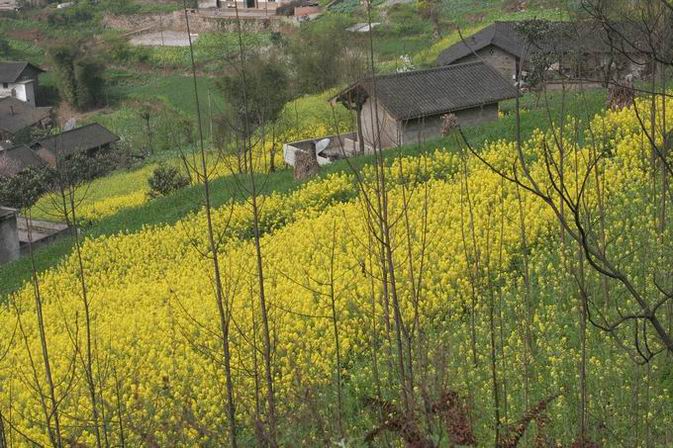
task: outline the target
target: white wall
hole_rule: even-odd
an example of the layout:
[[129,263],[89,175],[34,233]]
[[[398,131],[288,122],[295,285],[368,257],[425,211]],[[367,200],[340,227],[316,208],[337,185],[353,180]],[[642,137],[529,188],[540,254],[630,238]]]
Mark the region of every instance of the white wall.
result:
[[13,83],[7,83],[7,88],[4,84],[0,84],[0,98],[5,97],[14,97],[20,100],[35,106],[35,83],[32,81],[23,81],[25,82]]

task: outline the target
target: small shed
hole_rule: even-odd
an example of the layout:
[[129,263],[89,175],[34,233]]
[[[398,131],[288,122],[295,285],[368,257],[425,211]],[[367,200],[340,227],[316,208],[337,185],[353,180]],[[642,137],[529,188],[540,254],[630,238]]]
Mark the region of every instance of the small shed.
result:
[[359,81],[335,96],[331,101],[340,103],[357,113],[359,152],[371,152],[372,148],[387,148],[422,141],[441,136],[443,116],[450,113],[456,116],[460,125],[468,125],[497,120],[500,101],[517,97],[519,91],[494,68],[482,62],[472,62],[423,70],[384,75]]
[[100,124],[94,123],[84,126],[66,131],[34,142],[31,146],[44,161],[51,166],[55,167],[58,159],[67,157],[73,154],[83,152],[92,157],[98,151],[106,149],[119,140],[119,137]]

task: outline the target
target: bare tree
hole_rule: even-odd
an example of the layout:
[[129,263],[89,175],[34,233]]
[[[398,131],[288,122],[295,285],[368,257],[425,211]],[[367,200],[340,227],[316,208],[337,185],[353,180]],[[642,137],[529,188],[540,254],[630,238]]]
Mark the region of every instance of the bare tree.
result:
[[215,296],[218,312],[224,369],[226,385],[228,426],[229,426],[229,442],[232,448],[236,448],[238,444],[238,435],[234,389],[231,362],[230,335],[231,311],[231,298],[226,293],[222,280],[222,275],[220,263],[220,254],[222,242],[215,229],[213,221],[213,213],[211,199],[211,179],[212,173],[208,166],[204,137],[200,100],[198,90],[195,60],[190,31],[189,14],[185,3],[185,19],[189,43],[196,112],[198,135],[198,163],[195,167],[196,178],[203,184],[204,211],[206,215],[208,250],[204,255],[212,264],[212,277],[215,289]]

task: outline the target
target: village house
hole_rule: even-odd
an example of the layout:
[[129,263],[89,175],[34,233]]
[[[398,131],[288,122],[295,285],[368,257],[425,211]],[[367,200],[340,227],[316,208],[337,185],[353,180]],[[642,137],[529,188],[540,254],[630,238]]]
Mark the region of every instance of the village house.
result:
[[370,152],[372,148],[386,148],[420,142],[441,136],[445,114],[454,114],[459,125],[463,126],[498,120],[499,101],[514,98],[518,95],[517,89],[495,69],[480,61],[435,68],[377,76],[374,82],[370,79],[357,82],[335,96],[332,100],[356,112],[358,129],[357,138],[360,152]]
[[319,165],[324,165],[336,160],[364,153],[371,153],[376,149],[384,149],[407,144],[419,143],[442,135],[446,115],[453,114],[457,125],[466,126],[498,120],[499,101],[515,98],[518,94],[517,88],[490,65],[478,61],[423,70],[404,72],[378,76],[373,79],[365,79],[353,84],[329,100],[334,104],[339,103],[356,114],[356,132],[323,137],[284,144],[283,150],[285,162],[294,167],[298,155],[314,152]]
[[546,81],[552,84],[559,81],[605,84],[609,78],[620,78],[629,74],[637,75],[646,69],[648,61],[624,39],[633,34],[627,30],[607,31],[601,24],[590,22],[514,21],[498,21],[444,50],[437,59],[437,66],[457,64],[478,60],[486,62],[495,68],[508,79],[515,80],[521,74],[524,79],[536,61],[543,60],[548,63]]
[[4,98],[0,98],[0,147],[3,146],[3,142],[14,140],[16,136],[23,132],[27,132],[33,129],[47,129],[52,123],[52,111],[50,107],[35,107],[14,97],[8,97]]
[[38,76],[45,71],[29,62],[0,62],[0,98],[9,97],[16,98],[36,107],[36,97],[38,86]]
[[32,150],[51,167],[56,167],[57,161],[61,158],[66,158],[74,154],[83,152],[90,156],[106,149],[119,140],[119,137],[100,124],[96,123],[92,123],[81,127],[65,131],[59,134],[51,136],[38,140],[31,144]]

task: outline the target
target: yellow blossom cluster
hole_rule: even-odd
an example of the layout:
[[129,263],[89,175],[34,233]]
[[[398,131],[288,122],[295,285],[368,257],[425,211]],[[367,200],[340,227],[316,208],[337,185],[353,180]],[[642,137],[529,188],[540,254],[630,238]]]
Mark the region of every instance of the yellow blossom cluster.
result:
[[[262,263],[272,342],[274,383],[283,435],[290,441],[299,415],[312,415],[311,421],[335,421],[334,388],[343,388],[353,404],[378,392],[393,397],[396,386],[394,321],[387,301],[393,271],[401,321],[415,335],[408,351],[416,366],[414,388],[420,397],[435,386],[454,389],[469,398],[475,429],[481,440],[490,440],[493,403],[493,371],[497,372],[502,423],[514,422],[528,408],[552,393],[563,394],[550,408],[548,430],[556,441],[569,441],[576,435],[579,387],[578,293],[573,268],[579,254],[564,238],[551,207],[495,172],[510,173],[519,157],[515,143],[502,141],[486,145],[479,158],[440,150],[425,156],[398,158],[385,168],[385,201],[390,233],[391,258],[381,263],[381,231],[376,217],[381,173],[367,166],[359,177],[346,173],[309,182],[293,193],[259,197]],[[224,446],[227,442],[226,400],[221,338],[204,212],[199,212],[171,225],[85,241],[82,250],[85,279],[91,305],[95,380],[104,415],[104,428],[113,446],[117,446],[122,426],[127,446]],[[256,406],[260,406],[262,331],[251,205],[248,200],[218,208],[213,218],[220,249],[221,280],[231,320],[229,337],[237,411],[243,438],[254,436]],[[597,329],[589,328],[586,351],[590,422],[596,437],[609,444],[630,436],[628,428],[648,420],[652,437],[666,432],[673,420],[662,363],[637,368],[622,349]],[[72,443],[95,447],[90,426],[90,401],[82,365],[83,327],[81,285],[76,255],[38,277],[62,430]],[[601,180],[588,179],[586,210],[607,202],[615,207],[606,214],[605,238],[616,242],[609,249],[644,257],[650,247],[637,247],[651,237],[649,218],[642,214],[625,221],[622,215],[647,205],[640,191],[649,183],[643,167],[643,140],[632,109],[597,116],[587,131],[605,142],[600,166]],[[18,431],[9,430],[14,446],[31,446],[27,438],[49,445],[43,408],[47,391],[35,310],[34,288],[27,284],[0,313],[0,365],[0,409]],[[540,131],[523,144],[522,155],[529,159],[530,177],[553,197],[548,166],[562,167],[570,197],[579,192],[581,175],[592,166],[595,145],[578,146],[569,124],[566,137]],[[366,431],[368,420],[352,409],[345,428],[352,439]],[[541,149],[553,141],[556,146],[575,147],[571,157],[546,158]],[[671,257],[663,253],[642,263],[653,266]],[[638,239],[624,238],[627,229],[641,226]],[[615,297],[623,298],[618,285],[611,285]],[[587,282],[600,283],[598,276],[588,274]],[[648,410],[634,415],[634,403]],[[334,384],[337,370],[343,384]],[[338,339],[340,364],[336,365]]]

